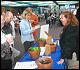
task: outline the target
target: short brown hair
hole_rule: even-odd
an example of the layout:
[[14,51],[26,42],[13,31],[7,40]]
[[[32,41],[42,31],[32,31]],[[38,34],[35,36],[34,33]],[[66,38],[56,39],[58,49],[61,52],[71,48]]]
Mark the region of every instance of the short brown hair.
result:
[[78,24],[77,25],[79,24],[79,22],[76,17],[73,13],[68,11],[65,11],[63,12],[59,15],[63,14],[65,18],[69,19],[68,20],[68,23],[74,25]]

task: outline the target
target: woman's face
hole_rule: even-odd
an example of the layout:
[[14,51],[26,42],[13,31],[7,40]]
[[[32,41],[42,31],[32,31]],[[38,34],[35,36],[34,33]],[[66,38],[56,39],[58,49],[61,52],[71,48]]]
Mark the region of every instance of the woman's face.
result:
[[67,23],[67,18],[65,18],[65,17],[62,13],[60,16],[60,21],[62,22],[63,26],[65,26],[69,23]]
[[30,18],[29,14],[26,14],[26,19],[29,20],[30,20]]
[[9,16],[5,18],[6,22],[8,23],[12,21],[13,17],[12,13],[11,13],[8,15]]

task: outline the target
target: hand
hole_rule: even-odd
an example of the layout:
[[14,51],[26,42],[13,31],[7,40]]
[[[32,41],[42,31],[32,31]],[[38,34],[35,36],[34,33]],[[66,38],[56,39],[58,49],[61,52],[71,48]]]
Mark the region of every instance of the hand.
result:
[[49,44],[53,44],[52,40],[52,36],[48,35],[50,34],[48,33],[45,31],[44,30],[45,34],[49,37],[46,39],[46,43]]
[[33,20],[28,20],[32,23],[35,21]]
[[51,48],[47,43],[45,46],[45,54],[47,57],[50,53],[51,55]]
[[32,27],[32,30],[35,31],[35,27]]
[[36,29],[40,28],[40,25],[36,25],[35,28]]
[[61,60],[56,63],[58,64],[62,64],[64,61],[64,59],[59,59]]
[[53,43],[52,40],[52,36],[48,36],[47,40],[46,38],[46,43],[48,44],[52,44]]

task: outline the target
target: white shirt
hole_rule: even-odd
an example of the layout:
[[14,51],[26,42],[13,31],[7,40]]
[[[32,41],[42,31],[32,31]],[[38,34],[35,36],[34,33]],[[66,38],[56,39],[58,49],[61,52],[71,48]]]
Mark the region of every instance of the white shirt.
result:
[[6,42],[6,38],[4,33],[1,31],[1,44],[5,43]]
[[[9,34],[5,35],[1,30],[1,44],[5,43],[7,40],[6,38],[9,38],[13,35]],[[12,40],[11,44],[14,44],[14,41]]]
[[10,23],[12,26],[12,30],[13,38],[15,38],[15,25],[14,21],[11,21]]

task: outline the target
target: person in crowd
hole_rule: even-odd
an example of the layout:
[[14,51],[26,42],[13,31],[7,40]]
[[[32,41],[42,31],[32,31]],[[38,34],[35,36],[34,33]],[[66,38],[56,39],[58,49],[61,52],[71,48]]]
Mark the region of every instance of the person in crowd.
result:
[[[5,20],[4,25],[2,29],[2,31],[6,34],[11,34],[11,37],[13,37],[13,32],[14,34],[12,23],[11,22],[13,18],[13,16],[12,12],[8,11],[6,11],[5,16]],[[14,42],[14,41],[10,44],[13,46]]]
[[[75,69],[73,68],[78,69],[79,67],[79,23],[75,15],[74,16],[71,12],[67,11],[64,11],[66,12],[62,12],[60,15],[60,19],[64,27],[63,30],[62,34],[60,36],[60,40],[59,41],[61,49],[61,57],[60,61],[56,62],[59,64],[63,64],[61,63],[65,62],[66,68],[67,69]],[[72,60],[72,54],[75,52],[77,56],[77,60],[76,61]],[[49,36],[46,41],[47,42],[52,41],[52,37],[50,36]]]
[[[29,16],[29,20],[31,23],[32,27],[36,27],[34,26],[38,25],[38,20],[39,22],[38,17],[33,11],[32,8],[28,7],[26,10],[26,13],[27,11]],[[36,41],[37,36],[38,32],[38,30],[35,30],[33,33],[35,41]]]
[[[14,34],[13,36],[14,32],[14,29],[12,25],[15,25],[11,22],[13,18],[13,13],[9,11],[6,11],[5,15],[5,19],[3,20],[5,20],[4,25],[2,29],[2,30],[5,34],[7,39],[9,39],[9,38],[13,40],[10,44],[10,46],[14,47]],[[14,56],[12,54],[12,65],[16,64],[14,62]]]
[[5,12],[2,12],[2,16],[5,17]]
[[77,9],[76,16],[79,22],[79,15],[80,17],[79,10],[79,5],[78,3]]
[[18,18],[16,21],[15,19],[15,31],[17,35],[19,33],[21,36],[21,33],[19,24],[20,22]]
[[35,29],[36,28],[32,28],[31,23],[27,20],[28,14],[27,16],[28,13],[24,10],[22,14],[22,19],[20,23],[21,38],[22,44],[24,45],[25,51],[26,53],[30,47],[34,44],[34,39],[33,32]]
[[2,29],[6,34],[12,34],[12,25],[10,23],[13,17],[13,14],[9,11],[7,11],[5,15],[5,21],[4,25]]
[[48,23],[51,28],[52,25],[52,15],[51,17],[52,13],[49,13],[49,15],[47,19],[47,25]]
[[12,69],[12,58],[11,60],[12,55],[12,51],[10,47],[9,46],[12,41],[12,38],[6,38],[6,36],[4,32],[3,33],[2,29],[4,26],[4,18],[1,14],[1,69]]
[[47,20],[48,16],[48,13],[45,9],[44,14],[46,22],[46,24],[48,24]]

